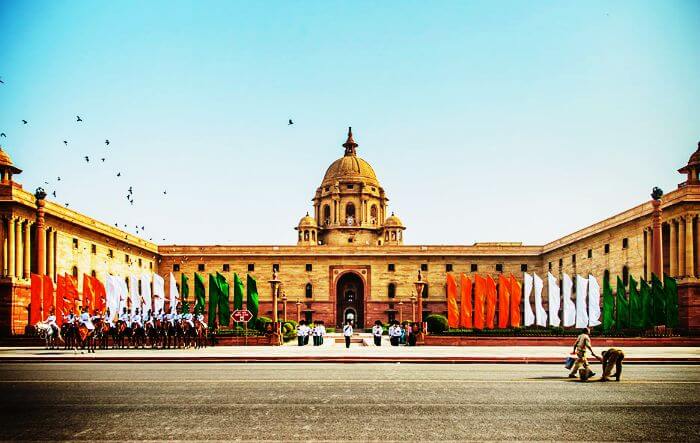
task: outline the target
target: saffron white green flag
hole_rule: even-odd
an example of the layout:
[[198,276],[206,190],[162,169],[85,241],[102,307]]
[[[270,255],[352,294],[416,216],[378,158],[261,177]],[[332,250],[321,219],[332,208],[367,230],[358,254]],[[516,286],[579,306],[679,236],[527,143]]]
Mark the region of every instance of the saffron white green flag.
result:
[[130,314],[134,315],[136,309],[141,307],[141,303],[140,296],[138,290],[139,280],[137,276],[130,275],[129,278],[129,292]]
[[542,304],[542,300],[543,280],[533,272],[534,286],[535,309],[536,323],[539,326],[546,327],[547,323],[547,314]]
[[154,273],[153,278],[153,313],[156,315],[162,311],[164,312],[165,299],[164,280],[160,275]]
[[177,306],[179,302],[180,297],[178,289],[176,280],[172,272],[170,274],[169,295],[170,307],[170,311],[173,315],[177,313]]
[[560,300],[560,288],[557,282],[557,280],[549,271],[547,275],[548,281],[548,300],[550,325],[555,327],[559,327],[561,322],[559,315],[559,311],[561,303]]
[[588,320],[590,328],[601,324],[600,318],[601,314],[600,301],[600,287],[593,275],[589,275],[588,282]]
[[588,311],[587,307],[588,289],[588,280],[576,274],[576,328],[584,328],[588,326]]
[[574,303],[572,299],[571,300],[573,283],[570,277],[564,272],[562,280],[562,287],[563,309],[563,327],[570,327],[575,325],[576,308]]
[[150,274],[144,273],[141,277],[141,290],[142,310],[141,308],[142,315],[146,315],[150,310],[152,314],[152,310],[151,281]]
[[530,297],[532,290],[533,278],[527,273],[523,273],[523,290],[524,312],[524,326],[530,326],[535,323],[535,319],[534,314],[532,310]]

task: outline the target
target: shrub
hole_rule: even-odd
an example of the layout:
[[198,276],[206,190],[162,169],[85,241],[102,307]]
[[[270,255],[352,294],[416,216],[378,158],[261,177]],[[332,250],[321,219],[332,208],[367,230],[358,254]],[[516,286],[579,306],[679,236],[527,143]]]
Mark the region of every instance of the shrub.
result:
[[433,333],[441,333],[449,329],[447,318],[443,315],[437,314],[430,314],[426,319],[427,326],[428,332]]
[[255,319],[255,324],[254,329],[256,329],[261,332],[265,332],[266,325],[267,323],[271,323],[272,321],[271,319],[267,317],[262,316]]

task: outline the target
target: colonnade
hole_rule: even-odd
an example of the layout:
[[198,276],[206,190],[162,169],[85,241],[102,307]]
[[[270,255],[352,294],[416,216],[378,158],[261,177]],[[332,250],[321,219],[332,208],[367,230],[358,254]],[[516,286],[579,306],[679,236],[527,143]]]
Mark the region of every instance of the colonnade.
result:
[[[32,271],[33,260],[37,260],[36,253],[32,248],[32,227],[36,225],[36,221],[19,216],[11,215],[0,218],[0,239],[2,259],[2,276],[21,279],[29,279]],[[56,233],[54,229],[49,228],[44,231],[47,247],[45,252],[47,260],[47,274],[53,277],[55,273],[55,263]]]
[[[672,277],[687,277],[694,278],[700,276],[700,215],[692,213],[669,218],[664,221],[662,226],[668,226],[668,239],[662,238],[661,268]],[[645,261],[647,265],[647,278],[651,278],[652,244],[653,235],[652,228],[645,228]],[[661,231],[662,237],[666,235],[664,227]]]

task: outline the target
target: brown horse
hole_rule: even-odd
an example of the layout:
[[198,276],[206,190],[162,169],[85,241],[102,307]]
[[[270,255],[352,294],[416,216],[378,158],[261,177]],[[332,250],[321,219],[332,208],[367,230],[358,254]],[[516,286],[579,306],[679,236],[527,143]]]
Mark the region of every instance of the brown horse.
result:
[[206,347],[207,337],[207,333],[208,329],[204,327],[204,325],[199,321],[195,319],[194,325],[195,323],[195,348],[199,348]]
[[76,324],[78,334],[77,335],[78,340],[78,344],[81,349],[87,348],[88,353],[95,352],[95,342],[94,338],[95,330],[91,330],[87,328],[84,324]]
[[116,330],[117,342],[119,348],[122,349],[126,346],[128,349],[129,343],[126,343],[126,339],[131,336],[131,330],[128,326],[126,322],[119,320],[117,324]]

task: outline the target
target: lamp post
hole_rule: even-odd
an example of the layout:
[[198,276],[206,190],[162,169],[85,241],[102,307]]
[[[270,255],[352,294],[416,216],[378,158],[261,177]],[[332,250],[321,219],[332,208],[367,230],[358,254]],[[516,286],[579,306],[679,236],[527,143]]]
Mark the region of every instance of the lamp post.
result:
[[398,304],[399,308],[399,311],[400,323],[403,323],[403,316],[402,309],[403,303],[401,300]]
[[417,321],[419,324],[418,341],[423,341],[424,334],[423,313],[423,301],[422,303],[423,296],[422,296],[424,288],[427,283],[423,280],[421,271],[419,268],[418,277],[414,283],[416,291],[418,310]]
[[651,260],[651,273],[656,275],[657,277],[663,275],[662,262],[662,243],[661,234],[662,230],[661,217],[661,197],[663,196],[663,192],[659,187],[654,187],[651,194],[652,200],[652,237]]
[[[36,190],[35,195],[37,208],[36,227],[37,249],[37,270],[40,275],[46,274],[46,245],[45,222],[45,199],[47,194],[43,188],[40,187]],[[45,317],[48,313],[44,313]]]
[[271,286],[272,298],[272,303],[273,309],[272,309],[273,332],[275,343],[279,344],[280,337],[279,330],[278,301],[278,289],[281,282],[280,281],[277,274],[277,270],[273,268],[272,278],[269,282]]
[[301,322],[300,321],[300,309],[301,303],[299,299],[297,299],[296,302],[297,319],[297,323]]

